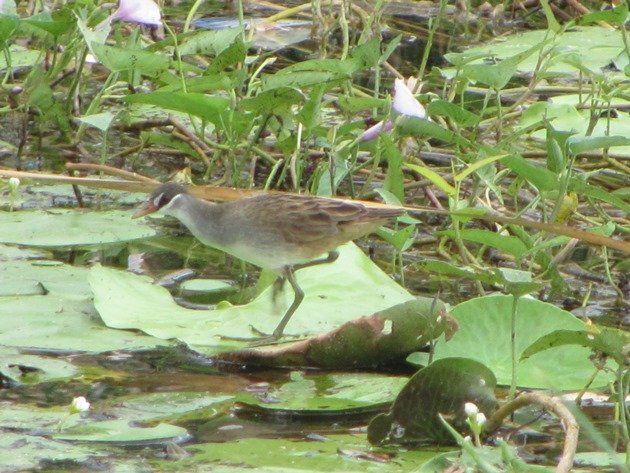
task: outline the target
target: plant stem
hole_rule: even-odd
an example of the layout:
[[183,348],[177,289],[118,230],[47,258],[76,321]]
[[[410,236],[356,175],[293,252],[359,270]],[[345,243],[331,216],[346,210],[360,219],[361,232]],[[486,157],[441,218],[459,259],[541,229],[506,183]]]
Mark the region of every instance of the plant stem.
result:
[[517,379],[516,340],[516,325],[517,309],[518,301],[520,297],[513,295],[513,299],[511,317],[511,349],[512,367],[512,371],[511,384],[508,396],[508,402],[515,400]]

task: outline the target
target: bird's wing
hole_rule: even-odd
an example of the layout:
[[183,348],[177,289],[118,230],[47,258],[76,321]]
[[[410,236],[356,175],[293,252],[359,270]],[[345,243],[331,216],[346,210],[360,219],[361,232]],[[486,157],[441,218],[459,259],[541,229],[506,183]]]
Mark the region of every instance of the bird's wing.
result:
[[333,236],[339,232],[338,224],[359,219],[366,214],[366,209],[362,204],[345,201],[294,195],[283,195],[274,194],[257,197],[261,204],[273,209],[273,212],[258,212],[255,218],[267,220],[263,224],[275,226],[286,241],[298,244],[315,241]]

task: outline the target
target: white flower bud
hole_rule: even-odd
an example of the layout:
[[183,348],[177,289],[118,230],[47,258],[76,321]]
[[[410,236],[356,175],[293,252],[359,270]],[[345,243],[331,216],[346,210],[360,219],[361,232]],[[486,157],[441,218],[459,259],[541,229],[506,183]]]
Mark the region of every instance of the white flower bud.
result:
[[71,404],[70,407],[70,412],[74,414],[74,413],[78,413],[87,411],[90,407],[90,403],[87,401],[85,397],[81,396],[73,399]]
[[10,190],[12,193],[16,192],[19,186],[20,186],[20,182],[19,178],[15,177],[11,177],[10,179],[9,177],[8,183]]
[[485,414],[481,412],[480,412],[476,414],[476,416],[475,420],[478,426],[483,426],[486,422],[487,420]]
[[479,412],[479,410],[476,404],[470,402],[466,402],[464,406],[464,410],[467,416],[470,417],[476,416]]

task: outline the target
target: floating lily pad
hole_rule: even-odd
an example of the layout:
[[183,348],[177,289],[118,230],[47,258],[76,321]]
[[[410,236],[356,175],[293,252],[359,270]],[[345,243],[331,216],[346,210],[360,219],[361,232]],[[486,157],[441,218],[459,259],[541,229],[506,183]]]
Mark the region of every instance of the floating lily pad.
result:
[[[534,124],[541,123],[545,120],[549,120],[556,131],[571,132],[583,136],[588,132],[590,137],[620,136],[624,137],[630,135],[630,120],[626,114],[602,117],[593,125],[590,110],[578,110],[575,105],[565,100],[556,100],[547,102],[538,102],[530,106],[523,114],[517,128],[526,128]],[[529,134],[529,137],[542,142],[546,140],[547,132],[546,128],[542,128]],[[616,155],[630,156],[630,146],[615,146],[610,148]]]
[[246,405],[255,406],[260,410],[278,414],[294,415],[340,414],[361,411],[393,401],[400,390],[408,380],[407,377],[370,374],[345,374],[304,376],[299,373],[293,373],[291,381],[285,384],[278,389],[269,391],[263,396],[257,396],[253,394],[243,394],[238,397],[239,401]]
[[[201,468],[212,468],[211,471],[232,472],[254,471],[279,473],[300,471],[349,473],[364,472],[413,472],[423,463],[441,452],[436,450],[410,451],[400,451],[393,455],[388,452],[375,451],[365,440],[364,436],[338,435],[329,435],[318,441],[307,440],[254,438],[222,443],[209,443],[194,446],[194,456],[178,461],[178,471],[197,471]],[[172,463],[165,463],[164,467],[172,467]]]
[[[6,429],[25,431],[37,431],[43,434],[48,434],[56,431],[61,420],[68,416],[68,409],[64,407],[41,408],[33,405],[19,404],[13,403],[3,400],[0,404],[0,427],[3,433],[0,438],[2,438]],[[73,416],[67,420],[66,425],[70,426],[79,420],[79,416]]]
[[53,296],[49,294],[17,297],[0,297],[0,314],[11,314],[0,318],[0,345],[48,350],[98,352],[117,350],[146,349],[169,344],[163,340],[128,331],[115,330],[105,327],[100,320],[91,302],[82,300],[73,300]]
[[43,247],[59,247],[93,245],[97,245],[141,239],[155,235],[155,230],[145,223],[139,220],[130,220],[130,212],[118,211],[101,212],[74,210],[57,209],[46,211],[41,210],[13,212],[0,212],[0,227],[4,230],[0,234],[0,242]]
[[190,437],[186,429],[173,425],[161,423],[153,427],[140,427],[125,419],[111,420],[99,422],[94,422],[87,419],[82,424],[63,430],[59,433],[53,435],[54,439],[88,442],[108,443],[126,445],[140,445],[163,444],[169,442],[181,442],[186,440]]
[[615,328],[603,327],[589,326],[583,331],[560,330],[552,332],[540,338],[522,352],[523,359],[553,347],[568,345],[577,345],[585,347],[611,358],[620,366],[624,366],[627,362],[628,358],[628,348],[630,348],[630,333]]
[[76,300],[83,299],[88,299],[92,297],[91,289],[86,279],[88,272],[87,268],[76,267],[53,261],[38,260],[34,261],[20,261],[4,263],[0,271],[0,296],[37,295],[44,295],[48,294]]
[[15,349],[0,346],[0,375],[11,382],[17,384],[34,384],[52,380],[67,378],[71,377],[77,374],[78,370],[74,365],[63,360],[43,356],[24,354]]
[[[251,325],[264,332],[271,333],[294,296],[289,287],[278,298],[278,306],[274,306],[271,295],[272,288],[268,288],[250,303],[242,306],[229,306],[214,310],[190,310],[177,305],[165,289],[148,283],[145,279],[129,273],[95,265],[89,277],[95,297],[95,304],[104,322],[111,328],[139,329],[152,336],[164,339],[177,339],[203,352],[212,354],[243,347],[244,343],[227,339],[222,337],[252,337]],[[408,292],[398,285],[352,243],[340,248],[340,257],[334,264],[320,265],[298,271],[297,278],[305,294],[305,299],[287,326],[286,334],[312,335],[330,330],[352,319],[383,309],[414,298]]]
[[35,259],[44,257],[46,254],[45,252],[32,249],[21,248],[14,246],[0,244],[0,261],[7,261],[25,259]]
[[612,453],[597,451],[592,451],[590,452],[580,452],[575,454],[575,466],[577,466],[607,468],[623,471],[623,467],[626,463],[626,455],[622,453]]
[[55,462],[86,462],[93,457],[111,455],[111,452],[103,452],[84,445],[75,445],[64,442],[43,437],[3,431],[0,437],[0,470],[4,473],[31,471],[39,471],[43,463],[48,464]]
[[[600,75],[603,69],[615,60],[624,47],[621,32],[615,29],[596,26],[585,26],[573,28],[556,36],[548,60],[543,63],[544,70],[549,73],[577,76],[580,71],[579,66],[589,70]],[[467,49],[463,53],[445,56],[453,58],[453,62],[462,58],[477,58],[467,64],[481,64],[485,61],[498,61],[512,57],[548,39],[549,32],[545,30],[535,30],[515,33],[511,35]],[[539,59],[539,54],[533,54],[519,63],[518,70],[522,73],[531,74],[536,70]]]
[[[489,367],[496,376],[498,384],[510,385],[512,372],[511,349],[511,326],[512,296],[492,295],[470,300],[458,305],[451,310],[451,314],[459,324],[459,329],[449,342],[441,341],[436,345],[435,360],[450,357],[461,357],[474,359]],[[583,388],[596,369],[589,360],[590,349],[576,346],[561,346],[533,355],[525,360],[518,362],[518,387],[563,390],[571,390]],[[571,314],[550,304],[523,296],[519,301],[516,322],[517,361],[526,348],[541,337],[556,330],[585,330],[585,324]],[[409,361],[425,364],[427,360],[426,354],[418,353],[410,356]],[[594,386],[605,386],[610,378],[601,374],[596,377]]]
[[111,406],[106,407],[107,412],[117,417],[135,421],[160,421],[188,419],[202,419],[206,421],[213,416],[224,411],[220,406],[227,403],[231,405],[234,396],[205,392],[176,392],[162,392],[138,395],[115,399]]

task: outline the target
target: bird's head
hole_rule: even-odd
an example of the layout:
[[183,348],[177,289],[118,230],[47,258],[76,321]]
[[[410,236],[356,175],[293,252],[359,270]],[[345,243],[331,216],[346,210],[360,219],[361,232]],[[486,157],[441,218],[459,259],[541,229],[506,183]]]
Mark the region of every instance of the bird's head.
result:
[[173,182],[168,182],[160,186],[152,192],[146,202],[141,205],[132,216],[132,218],[138,218],[158,211],[166,207],[178,196],[187,193],[186,189],[182,186]]

